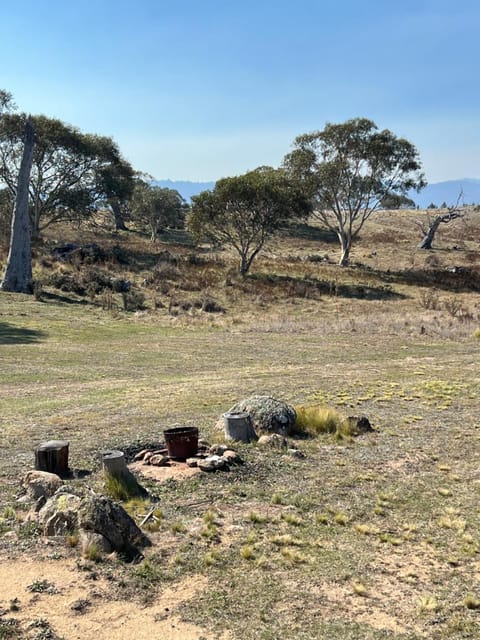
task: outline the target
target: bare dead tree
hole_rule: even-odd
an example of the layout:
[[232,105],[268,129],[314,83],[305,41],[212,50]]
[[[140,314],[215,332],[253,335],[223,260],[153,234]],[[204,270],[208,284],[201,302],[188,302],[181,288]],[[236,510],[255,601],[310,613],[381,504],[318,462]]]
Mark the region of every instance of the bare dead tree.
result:
[[422,221],[416,221],[417,226],[420,228],[423,236],[422,241],[418,244],[418,249],[431,250],[435,235],[438,229],[441,224],[447,224],[456,219],[464,217],[465,213],[463,209],[460,205],[461,200],[463,200],[463,192],[461,191],[454,206],[448,207],[447,213],[439,214],[433,218],[428,214],[426,223]]

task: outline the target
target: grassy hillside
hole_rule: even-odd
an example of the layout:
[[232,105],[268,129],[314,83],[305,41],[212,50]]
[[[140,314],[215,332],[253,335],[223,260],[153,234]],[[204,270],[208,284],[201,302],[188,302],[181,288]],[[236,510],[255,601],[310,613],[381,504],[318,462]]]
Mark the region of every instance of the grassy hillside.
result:
[[[12,564],[27,554],[47,565],[79,555],[62,540],[43,545],[15,501],[21,475],[33,466],[33,447],[45,439],[69,439],[71,465],[90,474],[71,482],[103,490],[98,458],[102,448],[132,448],[160,440],[164,427],[195,424],[212,443],[221,436],[213,428],[220,414],[250,393],[269,393],[296,405],[326,405],[346,415],[368,415],[376,433],[339,441],[329,434],[297,440],[306,459],[294,459],[247,444],[238,448],[246,464],[227,472],[148,486],[160,500],[163,515],[151,538],[156,543],[141,565],[125,565],[112,558],[83,564],[109,583],[99,601],[92,596],[92,616],[100,601],[121,600],[153,605],[167,587],[178,589],[186,580],[203,586],[191,599],[179,599],[174,613],[200,629],[198,637],[263,638],[338,639],[477,638],[480,631],[478,472],[480,307],[480,215],[474,211],[466,219],[440,229],[434,252],[418,251],[417,212],[381,212],[365,229],[353,251],[351,268],[336,266],[336,239],[315,226],[299,225],[273,240],[244,281],[237,274],[234,254],[193,247],[180,232],[154,246],[136,234],[113,235],[86,230],[58,229],[35,249],[36,297],[0,294],[0,351],[1,355],[0,548]],[[103,251],[101,258],[77,255],[71,263],[55,259],[50,249],[63,242],[96,243]],[[26,637],[27,607],[18,614],[18,637]],[[1,601],[0,629],[3,633],[8,602]],[[120,293],[118,280],[131,282],[128,295]]]

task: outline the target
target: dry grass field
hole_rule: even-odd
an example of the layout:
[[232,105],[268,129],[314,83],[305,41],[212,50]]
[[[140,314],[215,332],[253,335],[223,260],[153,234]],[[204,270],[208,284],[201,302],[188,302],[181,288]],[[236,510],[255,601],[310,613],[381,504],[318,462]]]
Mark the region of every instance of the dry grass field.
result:
[[[0,293],[0,638],[171,638],[292,639],[455,639],[480,637],[480,386],[480,213],[473,211],[465,219],[440,228],[433,252],[418,251],[417,212],[380,212],[365,229],[353,250],[351,268],[338,268],[336,239],[315,226],[299,225],[273,240],[244,281],[235,273],[236,258],[228,252],[194,248],[180,231],[154,246],[138,236],[62,229],[35,248],[36,297]],[[154,543],[140,564],[128,564],[115,557],[82,557],[73,540],[42,538],[17,501],[22,475],[33,467],[33,448],[46,439],[68,439],[74,486],[104,490],[98,455],[105,448],[135,449],[161,440],[163,428],[195,424],[210,442],[222,441],[214,423],[238,400],[253,393],[270,394],[297,406],[323,405],[347,415],[367,415],[376,432],[351,439],[324,435],[298,438],[297,445],[307,456],[300,460],[250,444],[237,447],[245,463],[228,471],[163,482],[143,481],[160,504],[159,520],[146,531]],[[107,254],[101,263],[57,261],[50,253],[54,240],[96,242]],[[99,287],[99,275],[131,280],[134,286],[128,297]],[[143,504],[125,505],[138,518],[148,510]]]

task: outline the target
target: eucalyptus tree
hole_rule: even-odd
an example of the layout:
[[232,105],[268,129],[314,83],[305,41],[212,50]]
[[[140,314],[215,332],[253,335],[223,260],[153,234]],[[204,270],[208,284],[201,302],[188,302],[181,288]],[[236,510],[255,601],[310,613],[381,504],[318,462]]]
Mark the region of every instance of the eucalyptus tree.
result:
[[192,208],[187,220],[187,226],[197,238],[203,238],[232,247],[240,255],[240,272],[243,276],[248,273],[253,261],[263,247],[268,238],[283,224],[290,220],[308,217],[311,210],[310,203],[296,183],[289,180],[283,170],[269,167],[262,167],[239,176],[226,178],[217,181],[213,191],[205,191],[198,195],[192,197]]
[[379,131],[375,123],[365,118],[355,118],[340,124],[327,123],[323,130],[300,135],[294,140],[294,148],[284,159],[284,167],[290,176],[298,180],[313,203],[315,216],[329,229],[337,234],[341,248],[340,266],[348,264],[353,241],[359,234],[365,223],[376,210],[380,208],[385,198],[394,195],[405,195],[408,190],[422,188],[426,183],[423,176],[417,150],[411,142],[396,136],[388,129]]
[[[117,146],[111,138],[81,132],[74,127],[59,120],[40,115],[31,117],[36,133],[36,140],[29,186],[30,211],[33,236],[38,236],[40,232],[53,223],[78,217],[84,218],[92,214],[101,201],[111,202],[129,196],[133,187],[133,171],[128,163],[123,159]],[[0,118],[0,180],[14,196],[23,148],[23,132],[26,114],[3,113]]]
[[188,207],[185,201],[177,190],[152,185],[138,177],[129,205],[129,212],[131,219],[141,227],[148,230],[152,242],[156,242],[162,230],[169,227],[179,228],[184,226],[185,214]]

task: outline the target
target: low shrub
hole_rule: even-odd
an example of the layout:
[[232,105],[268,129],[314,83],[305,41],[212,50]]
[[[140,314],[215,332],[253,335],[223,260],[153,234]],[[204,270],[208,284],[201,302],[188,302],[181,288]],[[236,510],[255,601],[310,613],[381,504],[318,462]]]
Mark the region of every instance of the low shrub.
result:
[[314,405],[312,406],[303,406],[295,407],[297,416],[295,424],[295,429],[297,433],[307,433],[313,435],[331,433],[329,434],[341,433],[344,425],[344,419],[342,415],[334,409],[321,405]]
[[420,298],[419,302],[421,307],[427,310],[437,310],[439,307],[439,298],[438,291],[433,288],[425,288],[420,293]]

